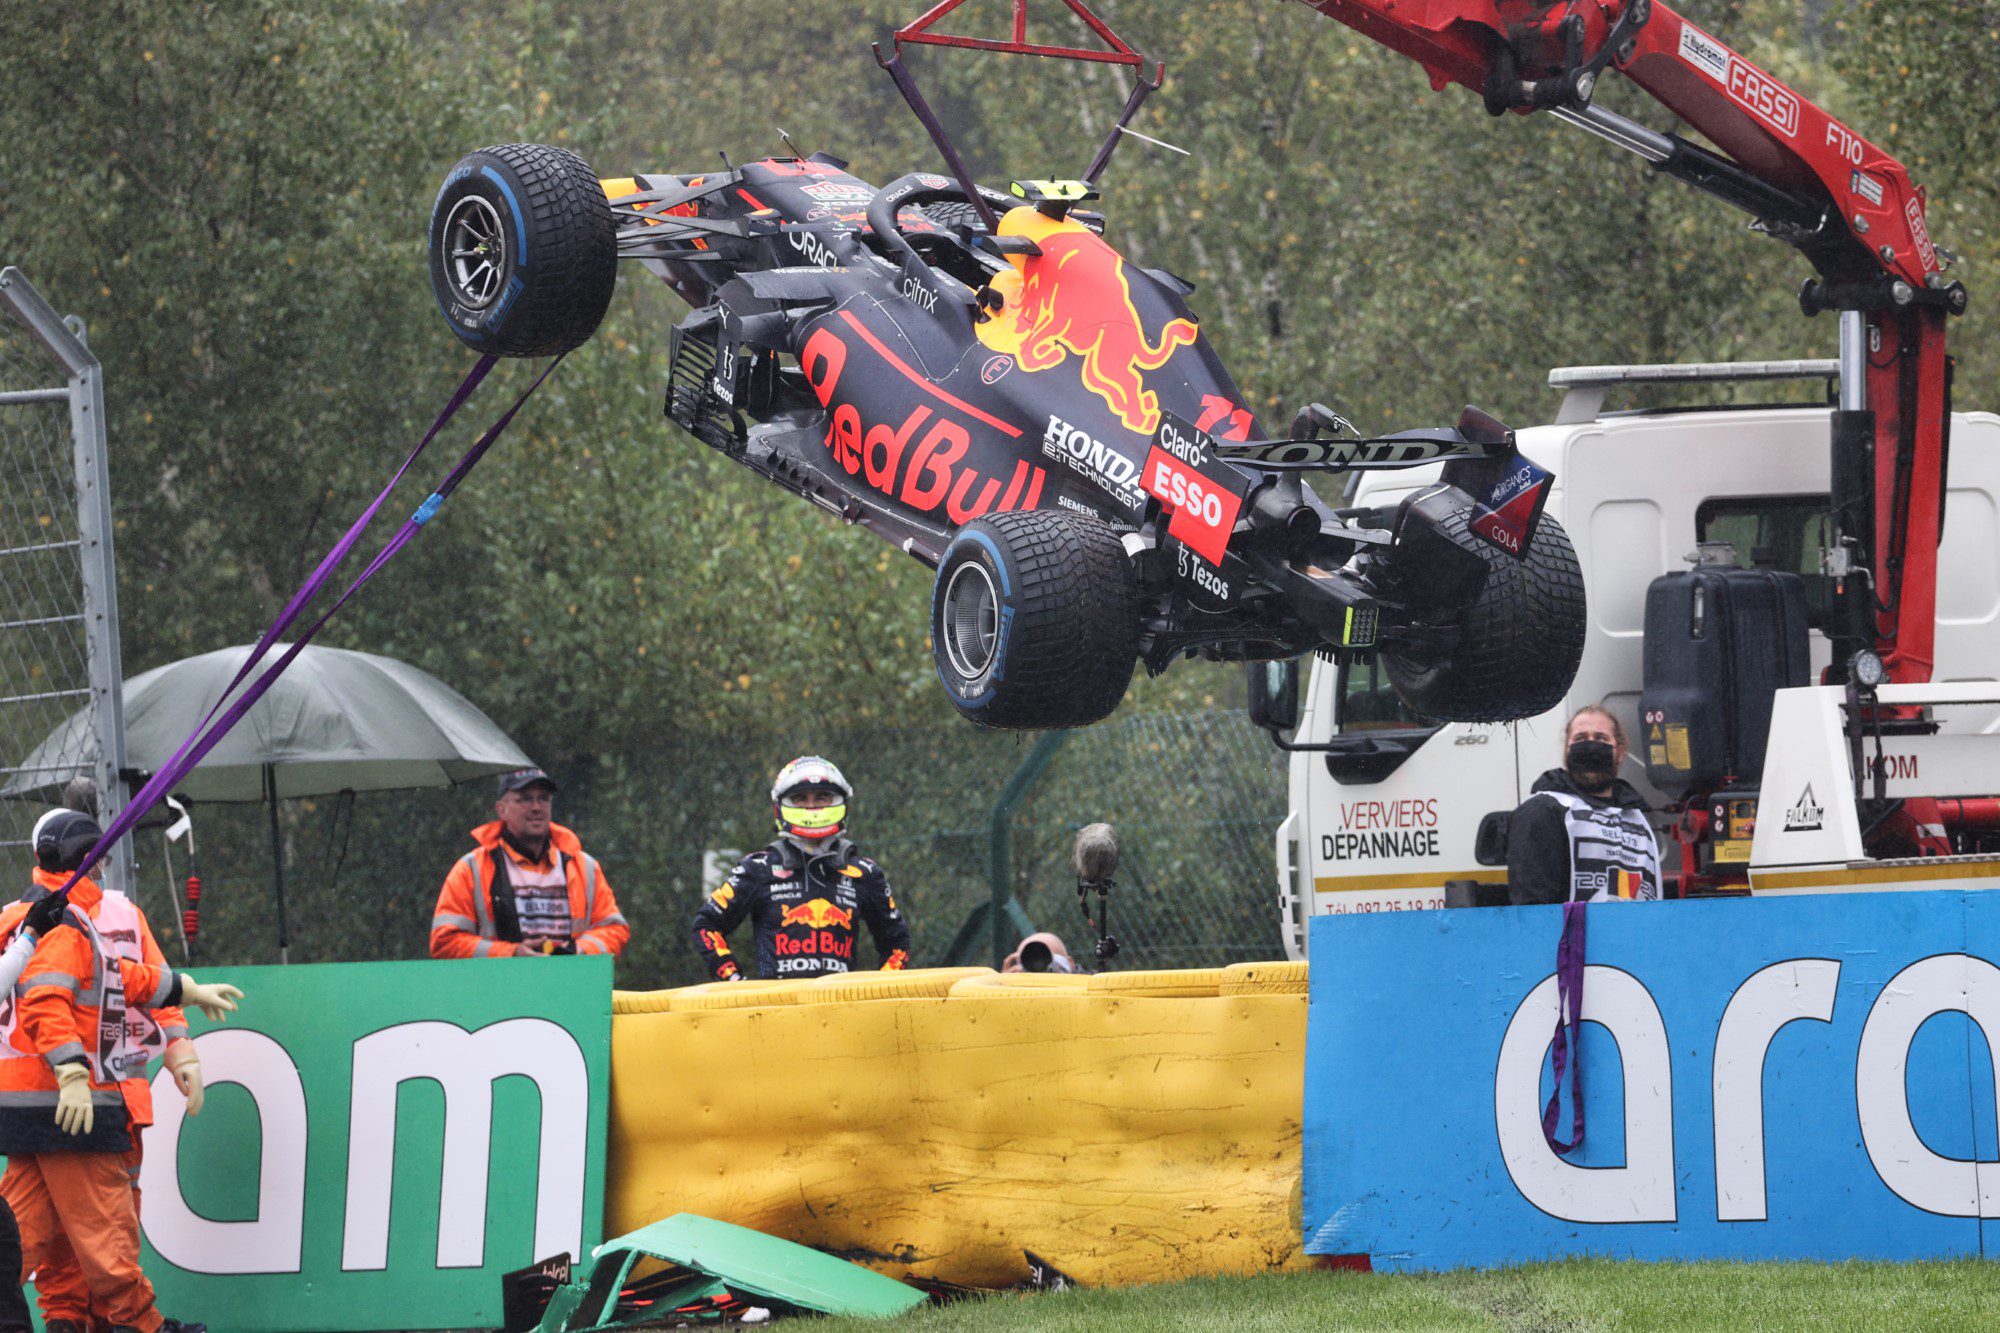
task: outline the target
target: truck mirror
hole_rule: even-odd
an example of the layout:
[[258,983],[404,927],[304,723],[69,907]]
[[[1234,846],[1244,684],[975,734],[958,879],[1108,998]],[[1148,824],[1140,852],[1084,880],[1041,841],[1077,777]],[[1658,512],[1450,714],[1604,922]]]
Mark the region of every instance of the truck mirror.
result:
[[1474,860],[1482,866],[1502,866],[1507,863],[1510,811],[1494,811],[1483,816],[1475,835]]
[[1251,721],[1256,725],[1271,732],[1294,730],[1300,723],[1298,665],[1294,658],[1281,661],[1248,663],[1248,704]]

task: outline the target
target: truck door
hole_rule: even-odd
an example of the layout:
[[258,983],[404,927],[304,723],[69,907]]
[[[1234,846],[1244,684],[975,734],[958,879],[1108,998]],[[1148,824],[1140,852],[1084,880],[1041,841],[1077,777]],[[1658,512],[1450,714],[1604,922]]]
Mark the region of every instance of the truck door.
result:
[[1511,809],[1519,800],[1514,728],[1505,725],[1439,724],[1419,718],[1404,707],[1377,663],[1354,663],[1340,668],[1322,661],[1315,664],[1308,708],[1332,713],[1326,725],[1308,716],[1299,735],[1325,736],[1332,750],[1292,755],[1292,787],[1299,896],[1307,914],[1442,908],[1445,881],[1462,878],[1504,883],[1505,867],[1477,867],[1472,853],[1479,820],[1490,811]]

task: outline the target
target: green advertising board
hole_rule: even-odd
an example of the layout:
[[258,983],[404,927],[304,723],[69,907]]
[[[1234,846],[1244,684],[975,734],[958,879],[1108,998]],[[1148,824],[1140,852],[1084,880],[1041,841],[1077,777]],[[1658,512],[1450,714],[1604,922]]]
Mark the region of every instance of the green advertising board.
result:
[[225,1024],[211,1024],[189,1012],[208,1087],[205,1110],[194,1118],[164,1072],[155,1077],[156,1124],[146,1134],[143,1186],[144,1260],[164,1313],[218,1330],[399,1330],[496,1327],[501,1323],[500,1274],[562,1251],[582,1257],[600,1240],[609,1066],[611,959],[604,957],[200,969],[203,980],[228,980],[246,992],[240,1011]]

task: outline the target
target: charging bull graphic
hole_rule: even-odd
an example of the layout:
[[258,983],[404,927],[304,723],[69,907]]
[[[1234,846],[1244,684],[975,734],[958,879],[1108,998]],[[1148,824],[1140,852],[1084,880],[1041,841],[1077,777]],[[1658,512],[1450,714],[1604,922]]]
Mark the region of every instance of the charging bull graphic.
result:
[[978,328],[985,345],[1012,355],[1023,371],[1052,370],[1072,355],[1082,358],[1082,383],[1106,403],[1130,431],[1150,435],[1160,423],[1158,394],[1146,388],[1143,373],[1164,367],[1178,349],[1194,343],[1199,335],[1194,321],[1177,317],[1166,324],[1156,341],[1148,337],[1134,304],[1123,258],[1097,235],[1075,222],[1044,219],[1025,209],[1004,218],[1001,231],[1026,230],[1042,252],[1019,263],[1019,283],[995,284],[1007,301],[999,314]]
[[795,906],[782,908],[780,926],[804,925],[820,931],[835,926],[851,930],[853,926],[853,910],[838,908],[826,898],[814,898]]

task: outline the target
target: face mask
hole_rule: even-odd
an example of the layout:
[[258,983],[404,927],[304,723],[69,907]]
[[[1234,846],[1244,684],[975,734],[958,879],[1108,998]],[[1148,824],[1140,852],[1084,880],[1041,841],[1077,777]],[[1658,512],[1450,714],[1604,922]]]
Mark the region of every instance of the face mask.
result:
[[1566,768],[1575,777],[1608,778],[1615,773],[1615,752],[1612,745],[1599,740],[1581,739],[1571,743],[1566,754]]

